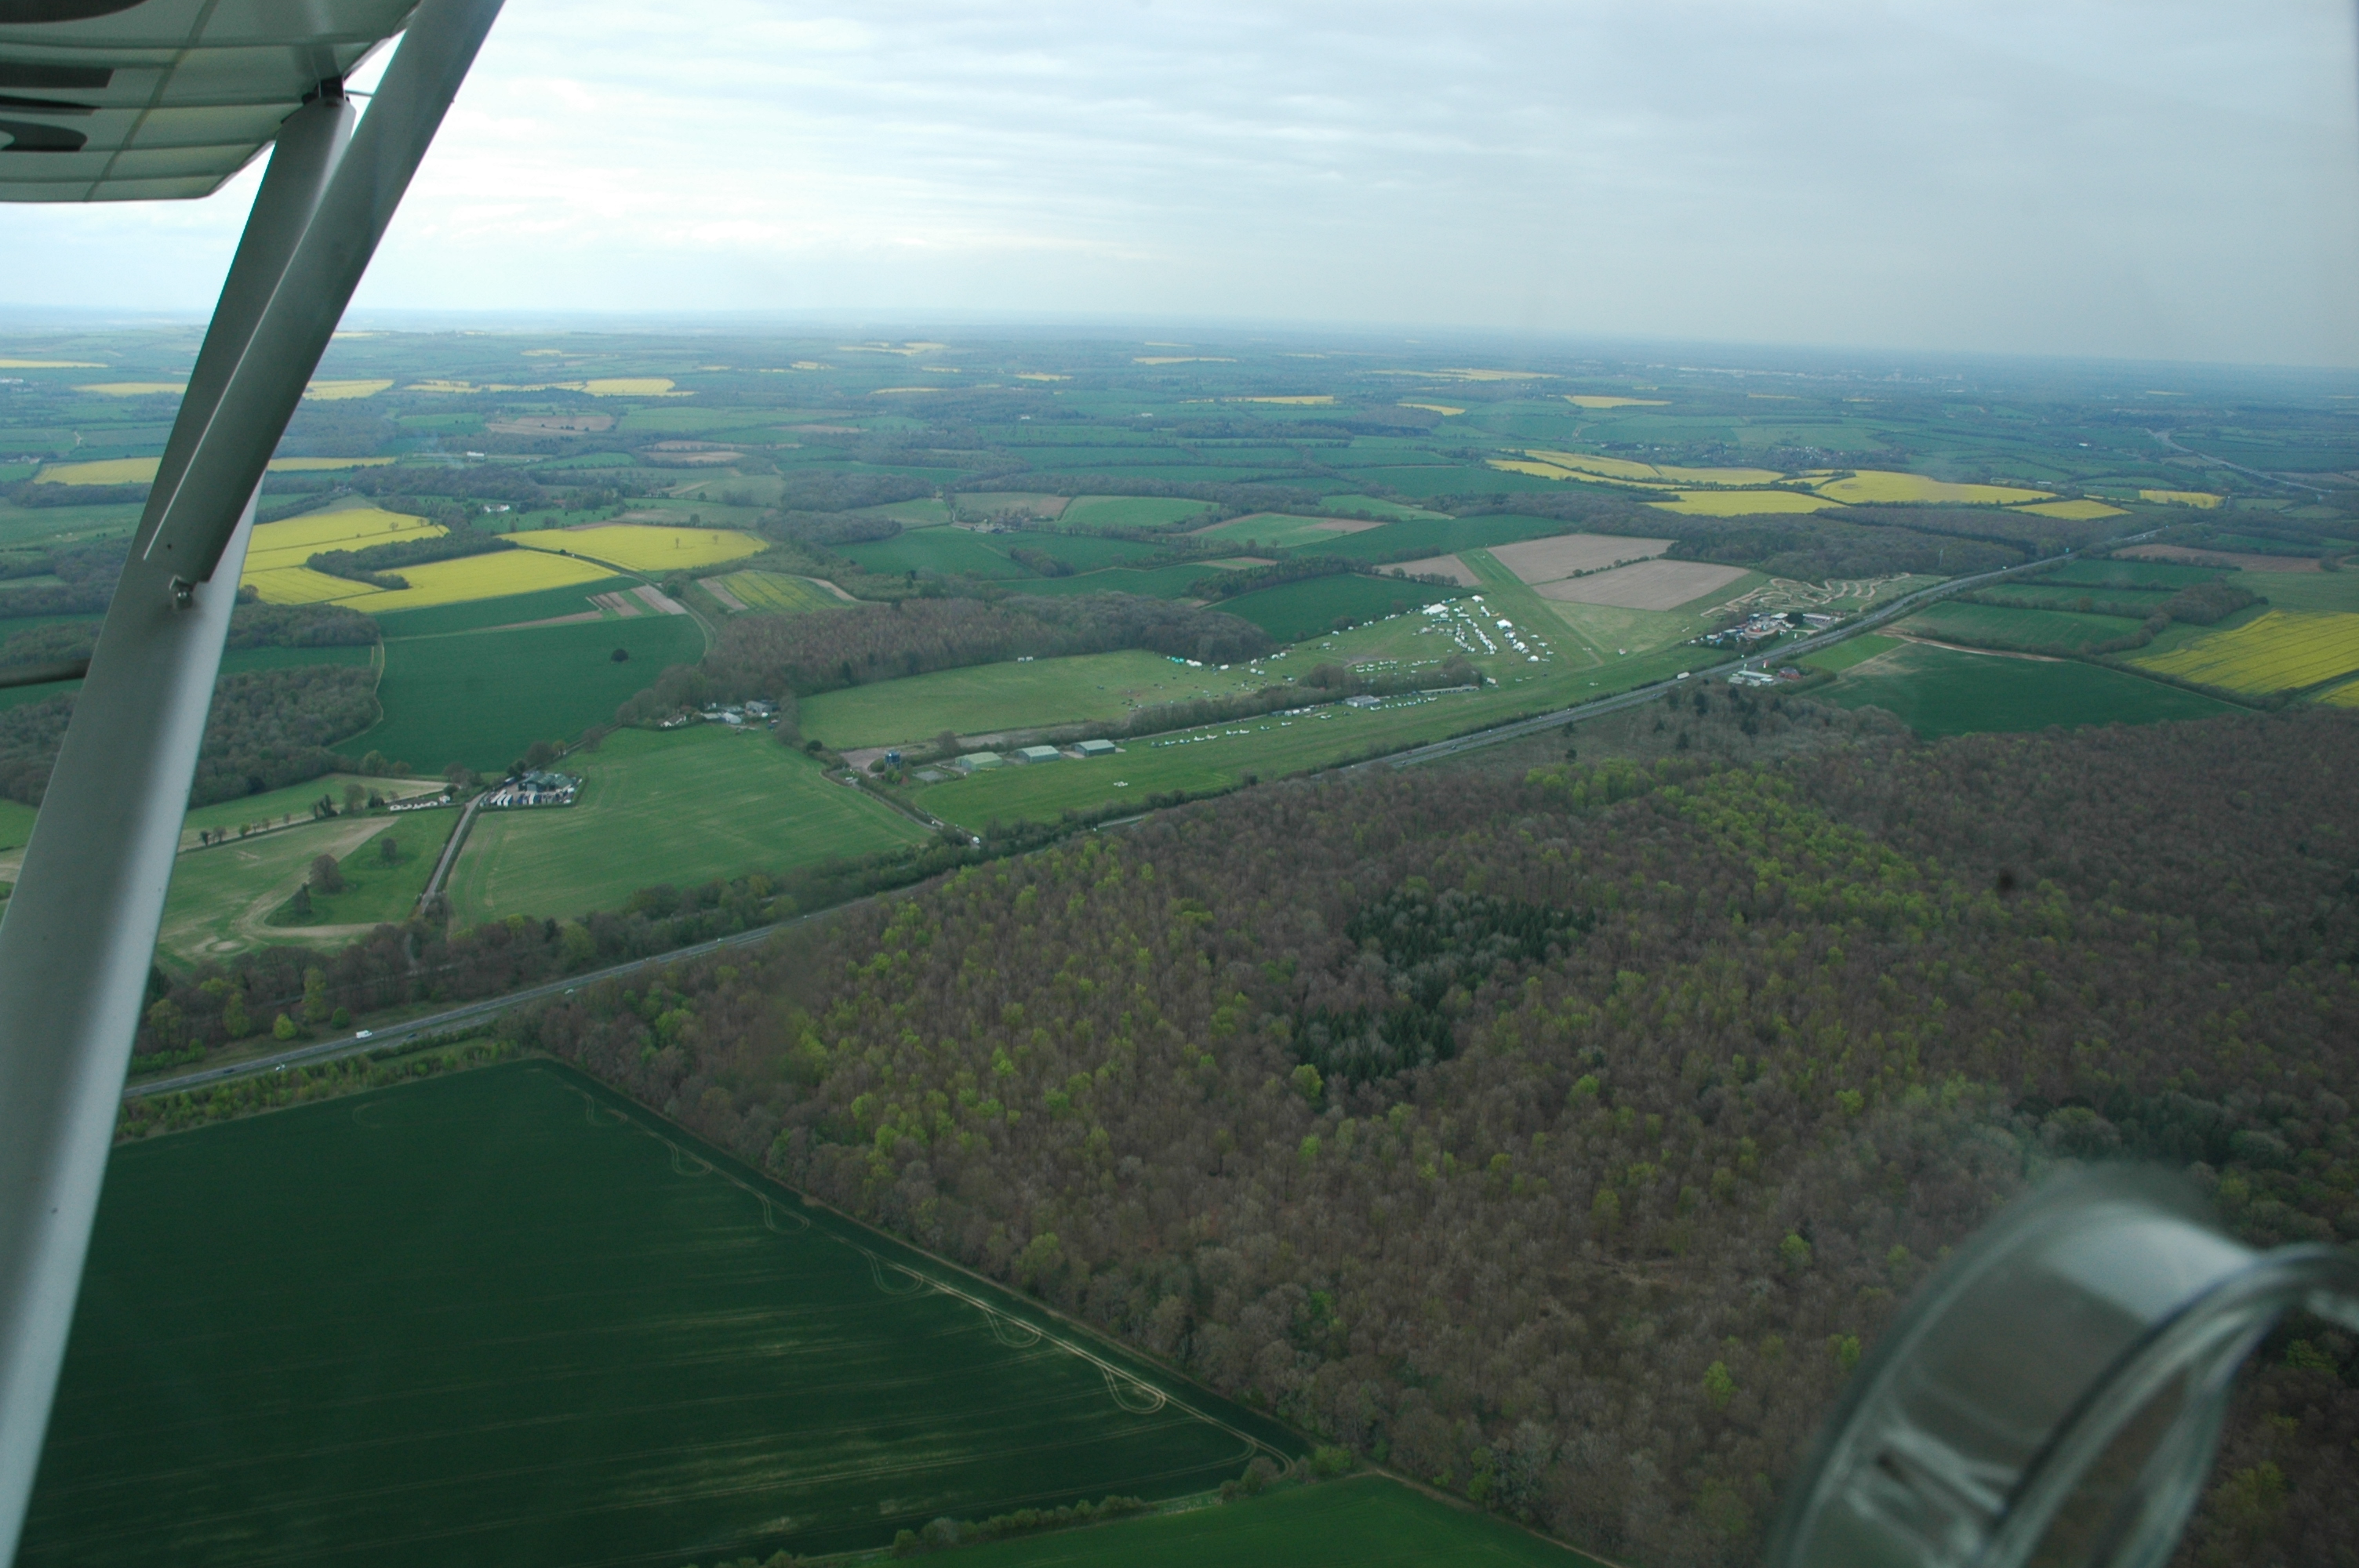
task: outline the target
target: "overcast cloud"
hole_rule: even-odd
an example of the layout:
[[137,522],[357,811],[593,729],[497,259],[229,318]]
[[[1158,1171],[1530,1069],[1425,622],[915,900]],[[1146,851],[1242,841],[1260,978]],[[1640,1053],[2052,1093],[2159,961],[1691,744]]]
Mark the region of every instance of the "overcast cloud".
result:
[[[1187,4],[1160,0],[831,6],[778,0],[709,0],[661,9],[618,0],[511,0],[362,291],[358,308],[857,311],[919,319],[1217,319],[2291,363],[2359,364],[2359,76],[2350,0],[2212,4],[1906,3]],[[136,208],[0,208],[0,304],[207,308],[255,182],[252,171],[206,203]]]

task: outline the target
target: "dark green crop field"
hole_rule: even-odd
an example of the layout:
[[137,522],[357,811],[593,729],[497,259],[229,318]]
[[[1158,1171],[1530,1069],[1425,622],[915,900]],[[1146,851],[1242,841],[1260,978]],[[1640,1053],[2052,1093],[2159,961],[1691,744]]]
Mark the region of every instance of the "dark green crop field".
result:
[[1314,1487],[1285,1489],[1250,1501],[1175,1514],[1134,1519],[1091,1529],[962,1548],[955,1561],[960,1568],[1082,1568],[1116,1563],[1123,1568],[1425,1568],[1429,1565],[1466,1565],[1470,1568],[1594,1568],[1593,1560],[1481,1513],[1436,1500],[1386,1477],[1370,1476]]
[[1853,669],[1822,697],[1842,707],[1885,707],[1928,739],[1971,732],[2034,730],[2054,725],[2066,727],[2207,718],[2237,711],[2233,706],[2180,688],[2080,661],[1968,654],[1909,644]]
[[1439,598],[1457,598],[1464,589],[1440,589],[1428,585],[1357,576],[1339,575],[1312,579],[1248,593],[1215,603],[1215,608],[1259,625],[1280,643],[1293,643],[1333,630],[1338,619],[1355,623],[1393,614]]
[[[340,748],[354,757],[375,750],[430,777],[455,761],[479,770],[503,769],[534,740],[572,740],[592,725],[610,722],[617,705],[651,683],[669,665],[695,662],[703,653],[702,633],[691,617],[641,617],[625,620],[388,641],[378,693],[386,719]],[[627,661],[613,660],[616,648],[629,653]]]
[[2093,587],[2119,587],[2174,590],[2199,583],[2214,580],[2225,575],[2220,568],[2190,567],[2165,562],[2122,559],[2074,561],[2028,580],[2036,582]]
[[1961,640],[1973,644],[2029,650],[2067,649],[2076,651],[2136,633],[2140,621],[2104,614],[1950,601],[1937,604],[1908,617],[1904,629],[1930,638]]
[[900,1529],[1125,1493],[1156,1499],[1199,1492],[1240,1471],[1258,1449],[1292,1458],[1286,1435],[974,1281],[816,1208],[561,1068],[519,1062],[124,1146],[114,1155],[19,1563],[26,1568],[105,1563],[381,1565],[552,1564],[674,1568],[691,1561],[881,1547]]

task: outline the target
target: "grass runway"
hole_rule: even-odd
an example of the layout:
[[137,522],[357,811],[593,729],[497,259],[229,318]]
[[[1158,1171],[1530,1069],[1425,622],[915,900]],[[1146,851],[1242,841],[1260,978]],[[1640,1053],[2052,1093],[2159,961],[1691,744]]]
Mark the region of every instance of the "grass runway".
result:
[[884,1546],[899,1529],[1122,1493],[1155,1498],[1195,1494],[1238,1472],[1263,1444],[1291,1456],[1287,1435],[993,1289],[794,1197],[560,1067],[523,1062],[302,1107],[116,1150],[18,1563],[171,1563],[192,1568],[544,1563],[655,1568],[785,1549],[800,1555]]

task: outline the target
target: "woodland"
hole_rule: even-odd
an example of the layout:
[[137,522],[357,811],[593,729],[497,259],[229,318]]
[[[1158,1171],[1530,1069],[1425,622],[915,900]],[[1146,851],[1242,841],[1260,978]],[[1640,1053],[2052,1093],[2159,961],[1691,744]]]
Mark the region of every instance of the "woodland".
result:
[[[2359,1238],[2353,1039],[2359,1031],[2359,830],[2349,804],[2359,723],[2308,713],[1920,745],[1864,725],[1857,742],[1756,768],[1698,757],[1276,784],[984,867],[749,952],[678,965],[642,990],[605,982],[538,1013],[524,1036],[835,1204],[1011,1282],[1332,1442],[1600,1552],[1651,1564],[1736,1563],[1756,1557],[1777,1495],[1853,1366],[1943,1252],[2061,1162],[2133,1155],[2186,1170],[2253,1243]],[[2188,1554],[2201,1563],[2348,1561],[2359,1475],[2359,1346],[2303,1323],[2265,1346]]]
[[[327,748],[365,729],[379,718],[373,672],[361,666],[324,665],[223,676],[217,683],[190,797],[191,806],[205,805],[298,783],[351,765]],[[354,611],[331,605],[280,606],[246,600],[234,608],[225,649],[367,646],[379,640],[376,622]],[[0,710],[0,796],[38,806],[74,705],[71,692]],[[0,646],[0,666],[88,659],[96,644],[98,622],[43,625],[10,635]]]

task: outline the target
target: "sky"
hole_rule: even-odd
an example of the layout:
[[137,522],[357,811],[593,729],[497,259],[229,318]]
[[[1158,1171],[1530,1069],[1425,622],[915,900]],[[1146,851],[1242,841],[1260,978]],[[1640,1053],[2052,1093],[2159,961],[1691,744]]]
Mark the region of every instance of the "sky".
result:
[[[2309,365],[2359,366],[2359,10],[2348,0],[1543,0],[1539,3],[893,0],[863,5],[721,0],[651,9],[638,0],[510,0],[354,302],[366,310],[831,313],[933,322],[1176,320]],[[0,208],[0,256],[42,256],[40,267],[0,266],[0,307],[205,311],[256,182],[252,169],[201,203]]]

